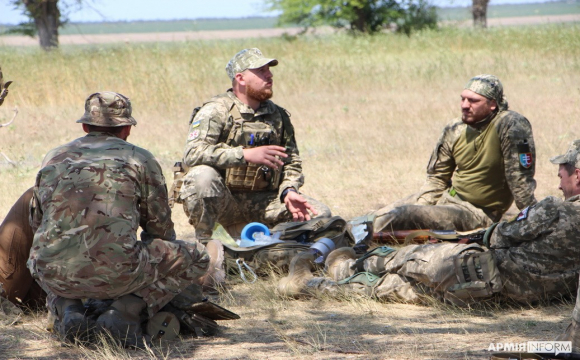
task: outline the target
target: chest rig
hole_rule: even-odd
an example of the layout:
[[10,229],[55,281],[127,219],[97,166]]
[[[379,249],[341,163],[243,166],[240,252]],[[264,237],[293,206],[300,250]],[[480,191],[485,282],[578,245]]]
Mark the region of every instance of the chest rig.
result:
[[[226,140],[226,144],[233,147],[240,146],[244,148],[249,148],[268,145],[281,145],[287,114],[277,106],[277,111],[279,111],[282,118],[282,128],[276,129],[273,123],[258,121],[245,121],[236,105],[232,104],[229,113],[233,121],[232,127]],[[263,165],[249,163],[246,165],[226,169],[225,182],[226,186],[233,192],[270,191],[278,189],[281,178],[281,168],[273,169]]]

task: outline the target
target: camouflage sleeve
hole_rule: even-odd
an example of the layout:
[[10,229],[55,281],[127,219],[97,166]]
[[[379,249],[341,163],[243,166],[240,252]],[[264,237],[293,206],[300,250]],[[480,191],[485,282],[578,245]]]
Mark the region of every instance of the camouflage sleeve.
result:
[[516,246],[520,243],[534,240],[545,234],[549,234],[555,230],[554,224],[559,221],[559,209],[564,201],[551,195],[538,203],[522,210],[516,218],[512,221],[499,223],[492,233],[490,240],[490,248],[506,248]]
[[302,171],[302,161],[300,157],[293,126],[290,121],[289,115],[284,108],[280,108],[280,110],[286,113],[281,115],[283,116],[287,115],[287,119],[284,123],[284,127],[283,144],[287,149],[288,158],[284,159],[284,165],[281,176],[281,182],[279,188],[279,197],[286,188],[292,187],[298,190],[304,183],[304,177]]
[[242,146],[232,147],[225,144],[225,140],[229,131],[226,127],[229,117],[229,110],[223,103],[215,101],[205,104],[195,116],[190,125],[184,153],[184,161],[187,166],[192,167],[198,165],[206,165],[221,169],[230,167],[247,165],[244,159]]
[[498,122],[497,129],[501,143],[501,149],[504,160],[505,176],[510,190],[515,200],[516,206],[521,209],[536,203],[534,193],[536,186],[536,182],[534,178],[536,158],[534,141],[531,126],[529,122],[526,118],[514,111],[506,111],[502,116],[502,120]]
[[423,205],[435,205],[444,191],[450,186],[452,177],[456,167],[456,164],[452,154],[453,147],[460,135],[464,127],[461,122],[456,122],[446,126],[430,158],[427,168],[427,178],[419,193],[417,203]]
[[171,217],[171,210],[168,203],[168,195],[165,180],[159,163],[152,156],[144,163],[141,188],[141,201],[139,205],[140,217],[140,225],[142,229],[141,240],[145,241],[157,238],[170,241],[176,239],[176,235]]

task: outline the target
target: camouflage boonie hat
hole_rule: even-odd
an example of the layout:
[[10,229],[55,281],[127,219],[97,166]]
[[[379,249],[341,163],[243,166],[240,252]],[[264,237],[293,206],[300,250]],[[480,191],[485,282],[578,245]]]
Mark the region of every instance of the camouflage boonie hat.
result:
[[574,165],[576,168],[580,168],[580,140],[573,141],[565,154],[553,157],[549,160],[554,164],[569,164]]
[[136,120],[131,115],[132,110],[130,100],[122,94],[106,91],[108,92],[100,92],[92,94],[88,97],[85,103],[85,113],[77,122],[96,126],[107,127],[115,127],[133,125],[137,124]]
[[226,66],[226,71],[230,79],[233,80],[236,74],[244,71],[248,69],[256,69],[266,65],[274,66],[278,65],[278,59],[268,58],[264,57],[261,51],[257,48],[251,48],[249,49],[245,49],[239,52],[230,60]]
[[503,85],[496,76],[492,75],[485,74],[481,74],[471,78],[465,86],[465,88],[485,97],[491,100],[495,100],[498,106],[501,111],[508,109],[508,104],[507,100],[504,95],[503,90]]

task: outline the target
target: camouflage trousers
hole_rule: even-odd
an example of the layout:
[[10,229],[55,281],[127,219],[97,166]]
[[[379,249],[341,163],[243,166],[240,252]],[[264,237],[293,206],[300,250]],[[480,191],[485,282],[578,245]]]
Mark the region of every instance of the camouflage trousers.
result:
[[[185,176],[180,194],[185,212],[189,219],[190,224],[194,226],[197,239],[202,240],[211,238],[216,221],[227,228],[233,225],[254,222],[260,222],[271,228],[277,224],[283,222],[291,221],[292,217],[284,205],[279,199],[278,191],[248,192],[232,192],[226,187],[224,179],[218,171],[212,167],[204,165],[200,165],[191,168]],[[319,216],[331,216],[330,210],[327,206],[312,198],[302,195],[317,211]]]
[[344,284],[354,290],[368,294],[379,299],[387,299],[415,303],[423,302],[425,295],[461,306],[474,301],[479,298],[491,297],[492,293],[484,294],[479,291],[466,290],[463,282],[457,274],[456,258],[459,256],[469,258],[476,254],[482,254],[485,249],[475,244],[439,243],[441,244],[412,245],[406,246],[385,256],[371,256],[365,259],[360,269],[353,271],[355,260],[347,260],[340,264],[337,275],[339,279],[347,279],[359,270],[373,275],[358,281],[356,277]]
[[32,195],[32,189],[29,189],[17,200],[10,210],[0,226],[0,284],[2,284],[6,293],[6,297],[13,303],[17,305],[31,308],[35,308],[44,305],[46,294],[34,280],[26,265],[33,239],[33,233],[29,223],[30,207],[30,202]]
[[96,299],[115,299],[128,294],[133,294],[143,299],[147,304],[148,313],[150,318],[188,286],[196,282],[207,271],[210,258],[203,245],[197,242],[175,241],[166,241],[159,239],[154,239],[148,243],[138,242],[141,249],[138,268],[103,269],[87,277],[87,271],[83,271],[82,275],[65,269],[57,268],[51,268],[49,263],[36,271],[41,286],[47,293],[47,307],[54,312],[55,303],[58,297],[73,299],[89,298]]
[[387,206],[372,213],[375,217],[373,225],[375,232],[398,230],[425,229],[466,231],[488,227],[501,218],[501,214],[487,214],[481,209],[476,207],[470,203],[461,199],[459,195],[451,196],[446,190],[436,205],[417,205],[417,194],[413,195]]

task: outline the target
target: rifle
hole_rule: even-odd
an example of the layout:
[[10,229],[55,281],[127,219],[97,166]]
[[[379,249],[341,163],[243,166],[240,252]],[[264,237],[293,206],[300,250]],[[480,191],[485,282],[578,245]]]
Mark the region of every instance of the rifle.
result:
[[469,244],[474,243],[483,244],[483,237],[485,233],[485,229],[481,230],[476,230],[468,232],[460,232],[453,230],[436,230],[425,229],[421,230],[398,230],[383,232],[373,232],[373,241],[381,244],[396,245],[407,245],[413,243],[419,244],[430,243],[436,243],[444,241],[456,242],[462,244]]

